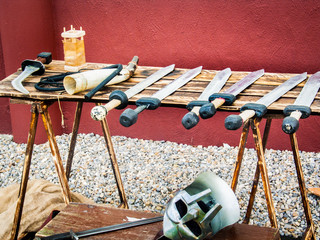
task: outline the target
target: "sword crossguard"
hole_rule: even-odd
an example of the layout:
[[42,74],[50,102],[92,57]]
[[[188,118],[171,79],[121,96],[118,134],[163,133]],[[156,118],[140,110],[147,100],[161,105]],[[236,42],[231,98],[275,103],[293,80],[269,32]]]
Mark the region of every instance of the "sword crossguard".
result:
[[136,105],[139,106],[146,106],[145,108],[149,109],[150,110],[154,110],[158,108],[161,104],[161,102],[158,98],[150,97],[144,97],[142,98],[141,98],[136,101]]
[[288,105],[283,111],[283,112],[285,116],[289,116],[292,112],[298,111],[301,112],[302,115],[301,116],[302,119],[307,118],[311,115],[311,111],[310,107],[301,105]]
[[112,100],[116,99],[120,101],[121,102],[120,105],[117,106],[116,109],[125,109],[123,108],[127,107],[128,103],[128,99],[127,94],[120,90],[116,90],[114,91],[110,94],[109,99]]
[[208,101],[198,100],[194,100],[196,101],[192,101],[188,103],[186,107],[188,111],[193,111],[191,110],[195,107],[200,107],[208,103]]
[[257,117],[261,117],[266,114],[267,110],[267,107],[265,105],[257,103],[248,103],[246,104],[240,108],[240,111],[241,113],[247,110],[253,110],[255,112],[255,116]]
[[215,99],[219,99],[222,98],[226,101],[224,101],[224,105],[228,105],[226,106],[232,105],[235,100],[236,100],[236,96],[232,94],[226,93],[216,93],[212,94],[209,98],[210,103],[211,102],[215,100]]

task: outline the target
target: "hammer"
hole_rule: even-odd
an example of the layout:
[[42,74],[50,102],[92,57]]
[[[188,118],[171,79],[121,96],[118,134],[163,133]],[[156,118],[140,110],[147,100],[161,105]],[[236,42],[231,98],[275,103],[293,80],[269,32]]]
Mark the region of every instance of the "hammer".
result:
[[33,75],[40,75],[44,74],[45,70],[45,66],[42,64],[49,64],[52,60],[52,54],[49,52],[43,52],[39,54],[38,53],[37,59],[33,60],[24,60],[21,65],[21,67],[23,71],[18,77],[14,79],[11,83],[14,88],[20,92],[25,94],[29,94],[29,91],[24,88],[22,84],[22,83],[28,76]]

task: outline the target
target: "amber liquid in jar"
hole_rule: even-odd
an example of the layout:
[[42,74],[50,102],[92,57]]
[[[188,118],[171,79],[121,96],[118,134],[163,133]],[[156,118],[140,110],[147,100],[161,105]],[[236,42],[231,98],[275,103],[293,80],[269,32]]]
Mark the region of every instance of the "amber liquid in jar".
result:
[[71,38],[72,39],[67,39],[63,40],[64,51],[65,61],[65,65],[72,66],[80,66],[84,65],[86,61],[85,58],[84,41],[83,39],[79,39]]
[[75,30],[71,24],[71,30],[67,31],[64,29],[63,33],[61,35],[63,38],[62,43],[63,41],[64,54],[65,66],[65,70],[73,71],[77,71],[82,67],[85,65],[86,61],[85,57],[84,40],[83,35],[84,37],[85,33],[80,26],[80,30]]

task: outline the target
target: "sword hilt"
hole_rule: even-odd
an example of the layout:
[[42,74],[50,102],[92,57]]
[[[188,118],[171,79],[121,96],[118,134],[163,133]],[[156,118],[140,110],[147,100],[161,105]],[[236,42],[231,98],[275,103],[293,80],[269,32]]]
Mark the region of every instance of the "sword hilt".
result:
[[210,118],[215,115],[216,112],[219,107],[223,105],[230,105],[234,102],[236,98],[233,94],[225,93],[213,93],[209,98],[209,100],[210,102],[202,106],[200,110],[200,114],[201,118],[206,119]]
[[191,112],[188,112],[182,119],[182,124],[186,129],[190,129],[197,125],[200,119],[199,118],[199,111],[201,107],[202,106],[208,103],[208,101],[197,100],[187,103],[189,104],[185,107]]
[[143,111],[143,110],[147,108],[147,105],[141,105],[134,109],[134,110],[129,108],[124,111],[120,116],[120,124],[125,127],[129,127],[136,123],[136,122],[138,118],[138,114]]
[[122,109],[128,106],[128,98],[125,92],[124,92],[120,90],[114,90],[109,96],[109,100],[110,100],[107,104],[98,106],[95,106],[91,111],[91,116],[93,120],[100,121],[104,119],[109,111],[115,108],[118,109]]
[[182,124],[186,129],[190,129],[197,125],[200,119],[199,118],[199,112],[200,108],[199,106],[195,106],[191,111],[184,115],[184,117],[182,119]]
[[154,110],[158,108],[160,106],[161,102],[159,99],[152,97],[145,97],[138,99],[136,102],[137,108],[133,110],[134,109],[127,109],[122,113],[120,117],[120,121],[121,125],[126,126],[124,127],[129,127],[135,123],[136,123],[138,116],[139,113],[146,109]]
[[284,118],[282,125],[282,129],[285,133],[289,134],[293,134],[294,133],[298,130],[299,126],[299,121],[301,117],[303,119],[309,117],[311,113],[311,111],[310,107],[298,105],[290,105],[286,107],[283,112],[287,117]]
[[52,62],[52,54],[49,52],[43,52],[39,54],[35,60],[29,60],[31,59],[24,60],[21,64],[22,71],[24,71],[27,66],[32,66],[36,68],[40,68],[38,70],[32,73],[32,75],[43,75],[45,71],[45,68],[43,64],[48,64]]
[[158,108],[160,106],[161,102],[159,99],[152,97],[145,97],[138,99],[136,102],[137,108],[133,110],[131,109],[127,109],[121,114],[120,118],[120,122],[122,126],[128,127],[136,123],[138,116],[139,113],[146,109],[154,110]]
[[215,115],[216,112],[218,108],[224,104],[226,102],[224,98],[217,98],[215,99],[209,103],[203,105],[200,109],[199,113],[202,119],[206,119],[210,118]]
[[246,110],[239,115],[229,115],[225,120],[225,127],[229,130],[236,130],[240,128],[244,122],[251,118],[255,116],[255,111],[253,110]]
[[241,114],[239,115],[229,115],[225,120],[225,127],[229,130],[236,130],[240,128],[244,122],[253,117],[261,117],[267,112],[267,108],[265,105],[256,103],[248,103],[243,106],[242,106],[240,110]]

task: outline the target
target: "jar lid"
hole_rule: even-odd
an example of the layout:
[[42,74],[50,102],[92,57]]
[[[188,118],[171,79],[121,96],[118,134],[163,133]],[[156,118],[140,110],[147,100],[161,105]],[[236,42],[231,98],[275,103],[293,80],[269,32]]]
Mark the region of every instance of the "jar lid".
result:
[[85,35],[85,31],[81,29],[83,28],[81,27],[80,26],[80,30],[75,30],[71,24],[71,29],[67,31],[66,31],[64,27],[64,31],[61,34],[62,37],[65,38],[76,38],[83,37]]

